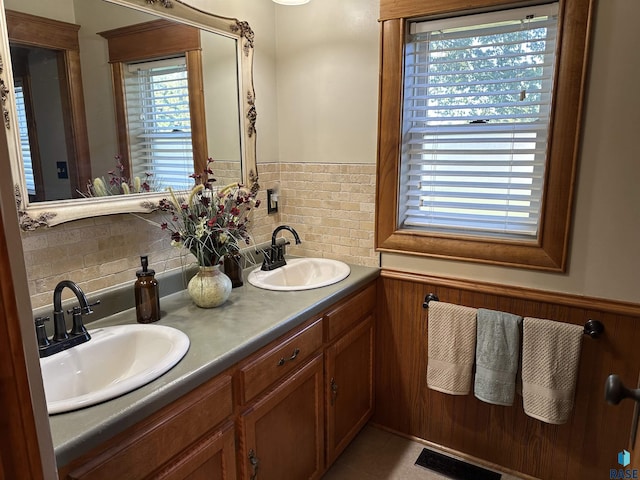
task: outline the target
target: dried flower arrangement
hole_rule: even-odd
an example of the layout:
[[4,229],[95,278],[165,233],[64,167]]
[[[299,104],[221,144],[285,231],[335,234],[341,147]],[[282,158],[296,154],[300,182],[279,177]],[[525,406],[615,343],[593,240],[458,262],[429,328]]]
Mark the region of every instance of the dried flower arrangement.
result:
[[249,244],[251,239],[248,229],[251,220],[253,209],[259,207],[261,201],[256,198],[260,186],[255,180],[249,188],[240,183],[233,183],[219,189],[213,187],[215,180],[211,166],[213,159],[209,158],[202,174],[192,174],[191,177],[195,179],[196,185],[185,198],[179,197],[170,188],[170,197],[159,201],[159,210],[168,214],[168,219],[160,224],[161,228],[169,232],[173,245],[189,250],[195,257],[200,266],[217,266],[226,254],[239,252],[241,244]]
[[116,165],[115,169],[108,171],[109,180],[105,181],[103,177],[96,177],[93,181],[89,181],[87,185],[87,192],[86,196],[93,197],[100,197],[125,194],[150,192],[153,189],[151,179],[152,173],[145,173],[146,178],[143,181],[139,176],[131,180],[124,176],[125,168],[122,163],[120,155],[115,155]]

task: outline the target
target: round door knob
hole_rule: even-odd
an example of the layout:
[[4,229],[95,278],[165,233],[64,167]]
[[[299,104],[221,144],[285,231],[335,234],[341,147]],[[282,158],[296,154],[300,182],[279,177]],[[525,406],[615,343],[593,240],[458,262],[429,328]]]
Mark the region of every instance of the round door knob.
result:
[[636,390],[631,390],[624,386],[618,375],[612,374],[607,379],[605,385],[605,399],[610,405],[618,405],[623,398],[630,398],[640,403],[640,389]]

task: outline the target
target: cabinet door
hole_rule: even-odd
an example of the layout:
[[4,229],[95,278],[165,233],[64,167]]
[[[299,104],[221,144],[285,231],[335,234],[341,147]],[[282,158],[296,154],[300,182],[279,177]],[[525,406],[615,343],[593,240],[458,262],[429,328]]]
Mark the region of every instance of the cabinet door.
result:
[[319,354],[273,390],[252,404],[248,408],[240,417],[240,428],[241,446],[240,450],[242,478],[260,480],[307,479],[317,479],[323,472],[323,446],[324,442],[323,429],[323,356]]
[[372,316],[368,316],[365,320],[330,346],[326,351],[326,381],[327,453],[327,466],[329,466],[351,441],[372,415],[374,406],[373,385],[373,356],[374,324]]
[[160,471],[150,476],[149,479],[160,480],[236,480],[235,434],[233,423],[229,421],[218,430],[207,436],[196,444],[189,447],[185,456],[172,462]]

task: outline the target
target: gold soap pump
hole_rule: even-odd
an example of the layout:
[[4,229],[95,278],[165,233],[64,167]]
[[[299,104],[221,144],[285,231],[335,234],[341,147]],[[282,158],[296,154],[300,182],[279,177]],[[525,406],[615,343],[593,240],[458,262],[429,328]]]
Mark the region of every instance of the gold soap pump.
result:
[[137,322],[142,323],[151,323],[160,320],[160,309],[158,283],[154,276],[156,272],[152,269],[148,269],[148,256],[141,256],[141,263],[142,269],[136,272],[137,279],[134,286],[136,311]]

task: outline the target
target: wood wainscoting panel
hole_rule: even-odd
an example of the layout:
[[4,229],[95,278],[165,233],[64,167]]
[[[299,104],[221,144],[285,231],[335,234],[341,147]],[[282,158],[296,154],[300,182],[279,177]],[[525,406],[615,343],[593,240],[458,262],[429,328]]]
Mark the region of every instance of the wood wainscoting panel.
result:
[[[604,399],[604,385],[608,374],[617,373],[626,385],[635,385],[640,367],[640,307],[603,300],[582,298],[572,306],[572,296],[486,284],[393,273],[382,271],[376,319],[376,411],[372,420],[380,425],[407,435],[415,436],[473,457],[542,479],[608,479],[610,469],[618,468],[617,452],[628,448],[634,402],[626,400],[617,406],[608,405]],[[527,416],[523,410],[521,397],[517,395],[513,406],[507,407],[485,404],[472,395],[452,396],[428,389],[426,382],[428,324],[428,310],[421,306],[427,293],[435,293],[441,301],[477,308],[485,308],[582,325],[589,319],[599,319],[605,326],[605,332],[598,340],[585,336],[583,341],[574,409],[570,421],[563,425],[550,425]]]

